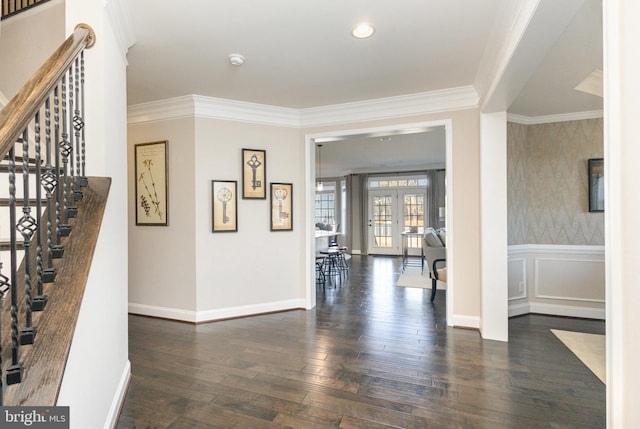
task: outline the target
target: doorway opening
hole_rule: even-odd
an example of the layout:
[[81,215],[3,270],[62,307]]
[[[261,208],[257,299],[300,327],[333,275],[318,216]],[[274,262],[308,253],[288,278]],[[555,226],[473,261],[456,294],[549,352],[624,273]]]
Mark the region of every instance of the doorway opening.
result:
[[[444,167],[444,173],[447,186],[445,201],[446,210],[442,210],[442,221],[447,227],[448,242],[452,244],[455,231],[452,221],[453,205],[455,191],[452,174],[452,119],[417,123],[411,123],[361,129],[350,129],[306,135],[306,196],[305,201],[307,217],[306,230],[308,245],[306,249],[306,309],[312,309],[316,304],[315,265],[316,243],[316,221],[315,217],[316,191],[316,170],[319,169],[316,158],[317,144],[322,144],[322,181],[329,177],[361,175],[365,177],[394,172],[415,172]],[[402,136],[421,133],[426,133],[435,130],[441,133],[445,157],[437,167],[424,161],[418,161],[412,156],[403,157],[402,147],[398,145],[391,146],[384,165],[376,165],[365,168],[361,166],[355,166],[342,174],[332,173],[327,161],[330,149],[329,142],[338,142],[337,146],[350,146],[354,140],[366,138],[370,139],[368,144],[373,145],[372,140],[388,141],[389,137]],[[447,265],[449,273],[447,280],[447,294],[446,305],[448,322],[453,320],[455,278],[452,274],[454,264],[453,253],[447,248]],[[407,198],[414,201],[410,204],[416,213],[421,205],[424,212],[426,196],[417,189],[408,189]],[[368,195],[366,200],[361,201],[360,213],[349,213],[348,223],[356,218],[368,228]],[[354,236],[354,241],[361,249],[351,249],[356,253],[369,253],[368,244],[369,240],[366,228],[359,238]],[[403,226],[391,227],[401,231],[404,226],[404,206],[397,221]],[[374,146],[367,146],[358,152],[361,157],[377,151],[369,149]],[[412,228],[411,222],[419,222],[416,217],[409,220],[408,226]],[[423,144],[422,150],[426,152],[429,144]],[[397,249],[401,249],[402,241],[397,244]],[[360,189],[367,186],[361,183]],[[409,213],[409,219],[415,214]],[[403,166],[398,164],[404,160]],[[363,242],[368,246],[360,246]],[[400,157],[394,158],[395,154]]]

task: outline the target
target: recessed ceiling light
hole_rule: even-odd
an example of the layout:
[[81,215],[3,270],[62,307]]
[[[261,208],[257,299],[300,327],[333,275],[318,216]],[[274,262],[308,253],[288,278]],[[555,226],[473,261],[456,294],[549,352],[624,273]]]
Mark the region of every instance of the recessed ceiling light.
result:
[[352,34],[354,37],[362,39],[363,38],[367,38],[374,34],[375,30],[375,29],[371,24],[367,23],[360,23],[352,30]]
[[232,65],[236,66],[240,66],[244,63],[245,59],[244,55],[239,54],[235,53],[229,55],[229,60]]

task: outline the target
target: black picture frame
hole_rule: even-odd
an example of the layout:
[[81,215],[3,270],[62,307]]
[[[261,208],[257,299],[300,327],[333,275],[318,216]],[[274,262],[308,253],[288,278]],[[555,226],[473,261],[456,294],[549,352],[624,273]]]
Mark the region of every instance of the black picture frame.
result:
[[293,187],[292,183],[270,183],[270,231],[293,231]]
[[589,212],[604,212],[604,162],[603,158],[593,158],[588,160],[588,180],[589,208]]
[[238,232],[237,211],[237,181],[231,180],[212,180],[212,232],[216,233],[221,232]]
[[266,199],[266,150],[256,149],[242,149],[242,199]]

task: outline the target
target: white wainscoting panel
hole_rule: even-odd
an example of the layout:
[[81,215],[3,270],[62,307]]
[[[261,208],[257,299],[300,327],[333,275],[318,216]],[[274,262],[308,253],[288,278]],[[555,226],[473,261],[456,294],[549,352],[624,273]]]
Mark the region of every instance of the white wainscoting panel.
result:
[[509,317],[529,313],[536,313],[565,316],[605,319],[605,277],[604,246],[533,245],[516,245],[508,247],[508,257]]

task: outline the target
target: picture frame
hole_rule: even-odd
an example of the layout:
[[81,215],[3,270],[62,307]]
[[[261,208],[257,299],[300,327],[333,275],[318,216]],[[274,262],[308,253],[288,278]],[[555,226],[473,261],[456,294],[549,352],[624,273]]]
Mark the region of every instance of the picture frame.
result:
[[588,178],[589,208],[589,212],[604,212],[604,162],[603,158],[593,158],[588,160]]
[[293,231],[293,205],[292,200],[293,194],[292,190],[293,186],[292,183],[270,183],[270,231]]
[[254,149],[242,149],[242,199],[266,199],[266,150]]
[[168,226],[168,173],[167,169],[168,161],[168,141],[159,141],[155,142],[134,144],[135,199],[136,226]]
[[212,232],[238,232],[237,217],[237,181],[231,180],[212,180]]

